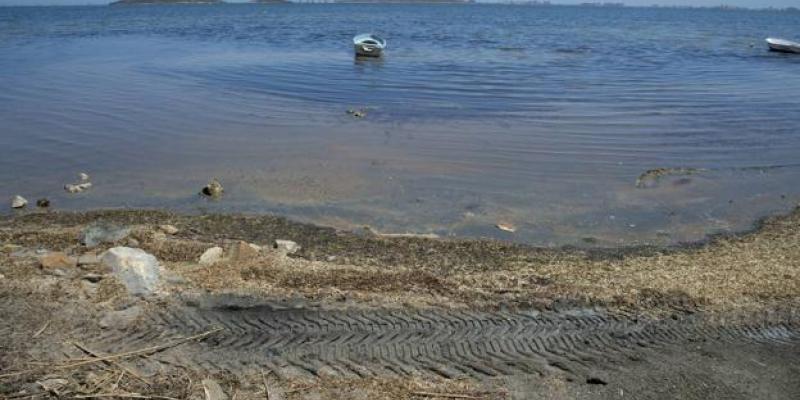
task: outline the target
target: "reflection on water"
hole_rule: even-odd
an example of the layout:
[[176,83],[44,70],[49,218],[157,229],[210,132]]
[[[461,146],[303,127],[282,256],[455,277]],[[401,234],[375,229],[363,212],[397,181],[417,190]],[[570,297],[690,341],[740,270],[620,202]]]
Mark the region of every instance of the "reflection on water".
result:
[[[798,13],[444,5],[229,5],[203,6],[0,8],[0,196],[51,197],[56,208],[122,207],[166,207],[188,211],[277,212],[301,219],[350,229],[369,224],[382,232],[435,232],[444,236],[484,236],[543,244],[669,243],[745,228],[762,215],[789,210],[799,199],[797,156],[800,151],[800,80],[796,79],[800,58],[767,52],[761,42],[765,36],[790,36],[800,23]],[[380,29],[391,45],[382,59],[353,58],[352,34]],[[661,167],[698,168],[699,174],[663,177],[641,189],[635,180],[643,171]],[[69,196],[60,189],[80,171],[91,172],[95,186],[87,193]],[[195,194],[213,176],[227,187],[223,201],[209,203]],[[353,118],[346,109],[366,108],[366,118]],[[514,234],[495,228],[498,222],[514,224]]]

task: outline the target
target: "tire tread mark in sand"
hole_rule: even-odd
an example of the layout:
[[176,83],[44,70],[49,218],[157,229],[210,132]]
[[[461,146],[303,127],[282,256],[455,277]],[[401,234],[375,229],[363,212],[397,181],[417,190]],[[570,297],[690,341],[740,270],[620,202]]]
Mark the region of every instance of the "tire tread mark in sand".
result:
[[183,359],[189,365],[204,368],[237,369],[250,365],[263,366],[277,374],[294,372],[317,377],[323,369],[344,375],[371,376],[378,374],[408,375],[417,372],[425,374],[451,377],[459,375],[490,376],[517,374],[545,374],[556,370],[579,375],[602,363],[614,364],[614,360],[628,359],[647,349],[700,340],[763,342],[779,344],[796,343],[800,338],[800,322],[772,314],[769,319],[750,318],[747,323],[721,324],[696,315],[676,319],[656,320],[638,316],[608,315],[601,311],[586,310],[569,313],[507,312],[492,314],[473,311],[326,311],[302,309],[274,310],[267,307],[235,309],[197,308],[183,306],[150,316],[146,322],[111,330],[100,335],[105,348],[125,348],[134,342],[165,336],[185,336],[220,326],[225,329],[212,338],[186,346]]

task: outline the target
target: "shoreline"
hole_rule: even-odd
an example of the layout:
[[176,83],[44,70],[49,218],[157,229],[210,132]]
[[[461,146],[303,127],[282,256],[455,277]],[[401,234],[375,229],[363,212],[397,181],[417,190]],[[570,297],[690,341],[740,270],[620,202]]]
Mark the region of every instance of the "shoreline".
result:
[[[128,244],[127,239],[88,250],[75,241],[80,231],[99,223],[130,229],[133,244],[155,255],[169,270],[190,277],[190,287],[220,293],[242,290],[265,297],[282,297],[293,293],[309,300],[336,304],[343,294],[355,303],[401,307],[409,305],[481,308],[548,308],[559,305],[650,308],[726,309],[780,303],[781,299],[800,298],[800,251],[792,245],[800,238],[800,206],[786,215],[763,218],[749,230],[733,234],[713,235],[696,242],[662,246],[658,245],[584,248],[565,246],[551,248],[486,239],[407,237],[389,237],[371,232],[354,232],[296,222],[281,216],[230,214],[183,214],[157,210],[97,210],[85,212],[38,212],[0,217],[0,243],[22,249],[63,252],[75,258],[88,251],[99,253],[113,245]],[[292,240],[302,248],[296,253],[284,258],[268,251],[245,261],[228,259],[211,268],[201,268],[197,260],[206,249],[219,245],[227,255],[234,244],[242,242],[270,249],[276,240]],[[165,237],[157,227],[165,224],[177,226],[179,233]],[[213,275],[223,273],[239,280],[220,282]],[[281,275],[262,277],[264,269]]]

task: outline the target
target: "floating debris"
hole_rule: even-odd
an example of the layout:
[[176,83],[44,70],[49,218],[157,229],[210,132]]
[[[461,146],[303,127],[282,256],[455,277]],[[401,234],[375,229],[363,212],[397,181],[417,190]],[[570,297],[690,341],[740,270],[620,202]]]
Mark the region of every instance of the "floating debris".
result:
[[50,205],[51,204],[49,199],[45,198],[40,198],[42,199],[38,199],[36,202],[37,207],[42,208],[48,208]]
[[201,191],[202,194],[211,197],[217,197],[221,196],[224,191],[223,187],[217,179],[212,179],[212,181],[204,187]]
[[692,175],[704,171],[704,169],[692,168],[657,168],[646,171],[639,176],[636,181],[636,188],[643,188],[648,187],[658,182],[659,179],[666,176]]
[[349,109],[347,110],[347,114],[352,116],[353,118],[362,119],[360,118],[365,118],[367,114],[367,110],[365,108],[362,108],[358,109]]
[[11,203],[11,207],[15,209],[20,209],[25,207],[28,203],[28,201],[23,197],[18,195],[13,198]]
[[500,230],[512,233],[516,232],[517,228],[514,226],[510,224],[504,223],[498,223],[497,225],[496,223],[496,228],[500,229]]

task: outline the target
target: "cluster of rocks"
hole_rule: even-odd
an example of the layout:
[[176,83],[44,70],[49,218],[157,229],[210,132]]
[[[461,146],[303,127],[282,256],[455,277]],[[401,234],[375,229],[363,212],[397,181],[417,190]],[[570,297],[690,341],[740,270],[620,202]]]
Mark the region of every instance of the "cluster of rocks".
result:
[[[78,193],[83,192],[92,187],[92,183],[88,181],[90,178],[88,174],[84,173],[79,173],[78,176],[80,180],[80,183],[72,184],[68,184],[64,186],[65,191],[72,193]],[[28,200],[20,195],[15,195],[11,201],[11,207],[14,209],[24,209],[28,204]],[[36,201],[36,206],[40,208],[48,208],[51,203],[49,199],[45,198],[41,198]]]
[[[72,255],[62,251],[30,251],[18,246],[2,250],[12,252],[28,252],[25,254],[34,254],[45,274],[60,277],[79,277],[88,284],[95,284],[111,276],[124,286],[128,294],[144,298],[158,294],[164,282],[174,283],[183,279],[166,270],[155,256],[138,247],[137,239],[144,235],[159,241],[166,240],[167,235],[176,235],[181,231],[173,225],[160,225],[156,228],[133,228],[104,223],[95,223],[83,228],[78,237],[83,253],[79,255]],[[253,260],[258,258],[265,251],[275,251],[287,255],[297,253],[301,248],[296,242],[288,240],[277,240],[270,246],[261,246],[243,241],[227,242],[224,247],[216,246],[207,249],[196,262],[201,266],[208,267],[224,261],[232,262]],[[104,251],[96,250],[103,245],[114,246]]]
[[[244,261],[255,258],[267,248],[243,241],[237,241],[226,249],[219,246],[215,246],[205,250],[198,260],[199,265],[211,266],[224,261]],[[288,240],[276,240],[272,247],[276,250],[285,255],[294,254],[302,248],[296,242]]]

